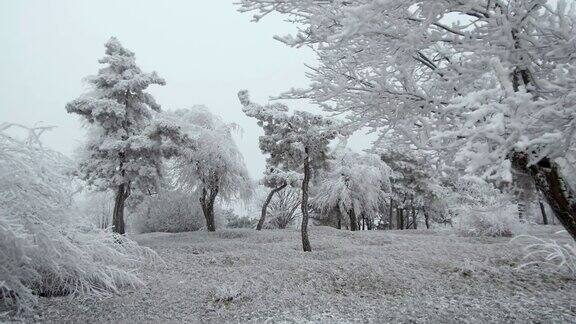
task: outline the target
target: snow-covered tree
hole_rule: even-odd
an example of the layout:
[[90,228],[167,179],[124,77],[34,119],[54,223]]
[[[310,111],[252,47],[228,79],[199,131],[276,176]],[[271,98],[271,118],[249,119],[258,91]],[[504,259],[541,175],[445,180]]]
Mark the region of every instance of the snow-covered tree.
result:
[[[343,150],[330,163],[330,169],[321,175],[322,179],[315,189],[314,205],[324,213],[337,209],[340,215],[347,215],[349,219],[350,229],[354,231],[359,229],[358,223],[360,219],[372,221],[378,216],[380,207],[389,195],[390,183],[391,170],[377,155],[356,153],[349,150]],[[342,220],[338,219],[339,229]]]
[[[389,225],[394,224],[394,219],[392,215],[394,209],[396,212],[396,220],[395,224],[397,229],[405,229],[410,227],[417,228],[417,215],[421,210],[426,208],[432,195],[434,195],[434,188],[438,185],[437,180],[439,174],[427,157],[426,153],[413,147],[406,146],[390,147],[385,149],[375,150],[380,156],[382,160],[386,162],[393,172],[391,179],[391,192],[389,206],[390,212]],[[410,223],[409,213],[412,219]]]
[[267,213],[267,208],[274,196],[276,194],[285,189],[287,186],[294,187],[298,186],[300,179],[300,177],[298,173],[291,171],[283,171],[273,166],[267,167],[265,172],[264,177],[261,182],[264,186],[271,189],[263,203],[262,207],[261,216],[258,222],[256,229],[261,230],[265,222]]
[[235,199],[248,199],[253,191],[253,185],[245,165],[243,157],[233,139],[233,132],[238,126],[226,123],[219,117],[213,114],[205,106],[195,106],[190,109],[183,109],[168,113],[168,117],[179,126],[181,130],[191,140],[188,144],[182,146],[179,154],[173,161],[173,174],[175,178],[176,185],[180,188],[196,192],[199,198],[205,218],[208,231],[216,231],[216,225],[214,217],[215,205],[217,197],[228,202]]
[[466,173],[479,175],[488,180],[508,183],[513,181],[512,168],[531,175],[566,229],[576,240],[576,204],[573,193],[557,161],[573,149],[575,114],[574,106],[576,87],[574,75],[576,60],[574,53],[576,25],[575,4],[560,0],[482,0],[448,1],[398,0],[383,1],[361,0],[355,1],[241,0],[240,11],[254,11],[256,21],[274,11],[291,16],[289,20],[299,25],[296,36],[276,37],[281,41],[293,47],[312,46],[319,57],[319,66],[311,68],[309,75],[312,82],[308,89],[291,91],[285,97],[310,98],[331,112],[347,115],[351,125],[379,128],[383,137],[391,128],[410,139],[415,146],[445,151],[447,161],[454,159],[466,168]]
[[303,251],[311,251],[307,228],[309,217],[308,209],[309,183],[312,176],[320,170],[326,168],[329,155],[328,145],[337,135],[337,125],[333,120],[299,110],[290,114],[286,105],[279,103],[270,104],[264,106],[251,102],[247,90],[239,91],[238,96],[243,107],[244,113],[248,116],[257,119],[259,126],[263,128],[265,134],[260,137],[260,149],[265,154],[269,154],[267,164],[281,170],[303,172],[301,205],[302,215],[302,224],[301,228]]
[[176,154],[178,150],[178,143],[183,140],[175,126],[154,118],[153,112],[160,112],[160,107],[151,95],[143,91],[151,85],[164,85],[165,81],[154,72],[145,74],[136,64],[134,53],[124,48],[116,38],[112,37],[106,44],[105,57],[98,61],[106,66],[98,71],[98,75],[86,77],[91,87],[91,91],[65,105],[67,111],[82,117],[89,127],[89,138],[81,153],[78,172],[81,178],[98,190],[113,189],[116,193],[113,220],[114,231],[121,234],[125,233],[124,214],[124,206],[132,190],[148,190],[156,185],[159,177],[162,159]]

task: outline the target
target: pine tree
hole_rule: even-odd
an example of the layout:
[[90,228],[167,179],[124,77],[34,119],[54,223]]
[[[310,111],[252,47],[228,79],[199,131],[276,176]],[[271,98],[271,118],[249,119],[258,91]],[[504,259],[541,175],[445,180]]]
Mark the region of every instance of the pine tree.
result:
[[121,234],[125,233],[124,216],[124,206],[133,189],[146,190],[156,186],[160,173],[162,158],[176,154],[178,150],[177,141],[182,140],[176,127],[154,118],[153,112],[160,112],[160,107],[151,95],[143,91],[151,85],[164,85],[165,81],[154,72],[145,74],[136,64],[134,53],[124,48],[116,38],[112,37],[106,44],[105,57],[98,61],[106,66],[99,70],[97,75],[88,77],[87,81],[91,86],[91,91],[65,105],[67,112],[79,115],[86,121],[89,127],[89,137],[79,164],[78,174],[90,185],[98,190],[112,190],[116,192],[113,216],[113,230]]
[[258,124],[264,129],[264,135],[260,137],[260,149],[265,154],[269,154],[267,161],[268,166],[273,166],[281,170],[303,172],[301,205],[302,215],[302,223],[301,228],[303,251],[311,251],[307,228],[309,217],[308,209],[309,183],[314,173],[326,168],[329,157],[328,143],[337,137],[337,125],[333,120],[302,111],[294,111],[291,115],[288,111],[288,107],[279,103],[264,106],[251,102],[247,90],[242,90],[238,95],[245,114],[258,120]]

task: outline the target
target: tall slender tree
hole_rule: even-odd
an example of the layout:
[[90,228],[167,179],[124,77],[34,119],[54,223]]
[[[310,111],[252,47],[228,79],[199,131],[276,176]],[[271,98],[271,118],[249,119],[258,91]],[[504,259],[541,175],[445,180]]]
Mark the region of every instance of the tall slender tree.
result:
[[260,149],[265,154],[269,154],[267,161],[268,165],[276,167],[281,170],[303,172],[302,187],[302,198],[301,202],[302,220],[301,230],[303,250],[307,252],[312,250],[308,235],[309,205],[309,188],[310,180],[317,171],[326,168],[329,155],[328,145],[337,135],[337,124],[332,120],[306,112],[296,111],[289,113],[287,106],[280,103],[271,104],[264,106],[251,102],[247,90],[242,90],[238,95],[245,114],[258,120],[258,125],[264,129],[264,135],[260,137]]
[[136,65],[134,53],[124,48],[116,38],[112,37],[105,45],[105,56],[98,62],[106,66],[99,70],[97,75],[87,77],[91,91],[65,105],[67,111],[82,117],[89,127],[89,137],[80,160],[78,174],[97,190],[112,190],[116,191],[113,215],[113,230],[121,234],[125,234],[124,211],[125,203],[133,190],[146,190],[157,185],[162,159],[176,154],[178,149],[178,141],[183,140],[177,128],[173,125],[154,118],[153,112],[160,112],[160,107],[151,95],[143,91],[151,85],[164,85],[165,81],[154,72],[145,73]]

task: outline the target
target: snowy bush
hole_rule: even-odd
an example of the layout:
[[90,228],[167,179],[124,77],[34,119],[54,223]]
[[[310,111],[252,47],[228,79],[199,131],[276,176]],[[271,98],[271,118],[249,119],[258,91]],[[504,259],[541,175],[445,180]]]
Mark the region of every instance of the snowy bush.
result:
[[528,241],[524,249],[526,253],[524,259],[524,263],[519,267],[522,268],[537,265],[545,265],[576,279],[576,246],[573,242],[567,243],[561,243],[553,239],[545,240],[534,236],[524,235],[517,238],[518,239],[527,239]]
[[[266,217],[262,223],[262,228],[269,229],[281,229],[290,228],[295,226],[295,221],[301,217],[301,189],[297,187],[293,187],[287,185],[270,196],[270,200],[266,206]],[[268,195],[271,193],[269,187],[260,185],[254,198],[251,202],[250,209],[247,215],[254,215],[261,214],[263,206],[267,201]]]
[[[143,198],[142,202],[131,212],[129,219],[130,230],[137,233],[166,232],[172,233],[194,231],[206,229],[206,221],[202,209],[199,198],[195,193],[179,190],[165,190],[155,195]],[[214,213],[215,223],[219,228],[224,228],[228,226],[230,210],[225,209],[216,204]]]
[[165,190],[156,195],[147,197],[143,201],[132,214],[130,218],[130,223],[132,230],[138,233],[161,232],[183,232],[199,230],[205,226],[205,222],[201,207],[198,199],[195,195],[176,190]]
[[[38,295],[49,296],[72,294],[88,294],[105,295],[125,286],[134,286],[142,283],[133,272],[134,267],[146,258],[154,257],[154,252],[149,249],[140,247],[126,238],[115,235],[108,231],[98,230],[83,222],[83,218],[72,207],[72,188],[69,175],[71,162],[65,156],[42,147],[39,140],[40,134],[49,128],[29,128],[5,123],[0,126],[0,207],[0,280],[0,314],[9,315],[32,311]],[[15,127],[30,132],[27,140],[20,140],[6,134]]]
[[232,212],[228,212],[224,215],[227,222],[226,228],[255,228],[257,224],[258,220],[254,218],[250,218],[249,216],[239,216]]
[[511,237],[523,232],[524,226],[520,222],[514,205],[510,205],[503,207],[485,210],[467,209],[467,213],[461,215],[458,223],[459,227],[458,228],[461,235],[468,236],[480,236],[503,237]]
[[469,236],[511,237],[525,232],[525,225],[520,221],[516,204],[512,203],[510,197],[502,193],[492,185],[478,178],[472,177],[462,177],[455,184],[456,193],[451,202],[452,206],[456,213],[458,218],[457,220],[458,230],[461,235]]

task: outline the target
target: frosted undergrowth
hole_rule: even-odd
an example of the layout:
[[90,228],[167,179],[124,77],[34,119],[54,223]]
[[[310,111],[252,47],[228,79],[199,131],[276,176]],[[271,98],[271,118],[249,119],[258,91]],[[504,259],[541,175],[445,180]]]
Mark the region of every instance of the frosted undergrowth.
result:
[[554,234],[565,234],[567,240],[563,242],[553,239],[545,239],[530,235],[520,236],[514,239],[525,242],[524,250],[526,254],[520,267],[521,268],[537,266],[544,266],[552,269],[576,279],[576,244],[570,239],[565,231],[561,231]]
[[[172,234],[158,233],[142,234],[135,237],[137,241],[156,250],[166,262],[164,270],[144,269],[147,287],[96,303],[47,300],[43,306],[45,321],[57,321],[67,318],[82,321],[224,322],[234,322],[429,322],[568,322],[576,320],[570,310],[576,290],[576,282],[542,267],[518,268],[523,256],[522,245],[501,237],[462,237],[449,230],[422,230],[353,232],[323,227],[311,227],[310,233],[313,252],[302,253],[299,232],[295,230],[222,230],[212,233],[202,231]],[[533,235],[555,238],[549,231],[559,227],[528,228]]]
[[[38,301],[38,296],[59,296],[64,295],[100,297],[118,292],[121,288],[139,286],[143,284],[134,271],[144,262],[154,263],[158,256],[151,249],[140,246],[127,238],[116,236],[108,230],[97,229],[73,207],[74,186],[70,176],[71,164],[67,157],[43,147],[38,138],[45,128],[29,128],[10,124],[0,124],[0,207],[0,293],[0,315],[5,316],[32,314]],[[29,131],[28,139],[21,140],[7,134],[7,130],[16,127]]]

